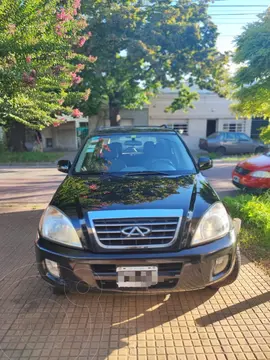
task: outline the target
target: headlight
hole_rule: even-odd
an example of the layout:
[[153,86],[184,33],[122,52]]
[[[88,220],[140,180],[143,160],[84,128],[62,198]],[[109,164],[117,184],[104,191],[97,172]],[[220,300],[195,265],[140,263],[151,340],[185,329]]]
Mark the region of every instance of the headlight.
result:
[[49,206],[45,211],[41,219],[39,228],[42,235],[44,237],[55,242],[74,247],[83,248],[77,233],[71,222],[67,216],[54,206]]
[[249,175],[256,178],[270,178],[270,172],[268,171],[257,171],[253,172]]
[[202,243],[209,242],[220,238],[228,234],[231,228],[231,220],[224,206],[221,202],[217,202],[209,208],[207,212],[203,216],[200,221],[192,240],[191,244],[192,246],[201,244]]

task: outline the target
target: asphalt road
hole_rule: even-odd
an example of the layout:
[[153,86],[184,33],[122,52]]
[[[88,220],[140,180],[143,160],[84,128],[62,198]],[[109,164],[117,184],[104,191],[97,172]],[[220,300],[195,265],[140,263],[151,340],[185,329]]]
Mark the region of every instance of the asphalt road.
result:
[[231,181],[232,177],[232,172],[234,168],[236,165],[236,163],[232,163],[226,162],[216,161],[213,168],[209,170],[204,172],[204,176],[206,176],[209,180],[212,185],[221,197],[228,196],[236,196],[239,192],[239,190],[233,185]]
[[[35,209],[44,208],[65,176],[66,175],[60,173],[53,167],[29,167],[25,168],[21,167],[10,167],[0,167],[0,208],[7,210],[16,207],[34,207]],[[207,176],[213,186],[220,195],[222,197],[229,195],[234,195],[238,192],[232,184],[231,181],[231,174],[235,164],[223,162],[215,162],[214,167],[209,170],[204,172],[204,175]]]

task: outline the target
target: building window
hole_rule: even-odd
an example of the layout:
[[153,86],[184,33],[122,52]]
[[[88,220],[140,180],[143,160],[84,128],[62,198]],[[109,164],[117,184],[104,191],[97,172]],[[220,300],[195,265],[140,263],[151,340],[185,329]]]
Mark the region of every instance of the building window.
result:
[[88,127],[88,122],[80,122],[79,125],[81,127]]
[[245,132],[245,122],[236,122],[234,123],[227,123],[223,124],[223,131],[230,132]]
[[173,129],[180,132],[180,133],[184,135],[188,135],[188,120],[184,121],[180,123],[177,123],[173,124]]
[[46,148],[52,148],[53,146],[53,142],[52,138],[46,138]]

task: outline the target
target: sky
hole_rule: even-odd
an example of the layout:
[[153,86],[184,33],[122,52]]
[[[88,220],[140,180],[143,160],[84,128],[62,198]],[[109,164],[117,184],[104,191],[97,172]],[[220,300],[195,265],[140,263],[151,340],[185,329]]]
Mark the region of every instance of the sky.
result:
[[257,20],[257,15],[263,12],[267,9],[270,4],[270,0],[215,0],[215,2],[210,6],[209,11],[209,15],[211,15],[214,22],[218,27],[218,30],[220,34],[217,41],[217,46],[220,52],[231,50],[234,48],[233,42],[234,38],[238,35],[243,31],[243,27],[250,22],[253,22]]

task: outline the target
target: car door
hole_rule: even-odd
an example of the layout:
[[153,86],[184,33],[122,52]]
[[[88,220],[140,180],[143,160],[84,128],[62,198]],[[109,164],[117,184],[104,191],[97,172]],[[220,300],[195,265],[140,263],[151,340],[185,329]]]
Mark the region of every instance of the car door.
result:
[[226,153],[229,154],[235,154],[239,152],[239,145],[238,140],[236,134],[237,133],[229,132],[225,134],[224,144],[226,149]]
[[241,153],[250,153],[254,151],[254,145],[252,139],[247,136],[246,134],[242,133],[238,133],[237,135],[238,139],[239,147]]

